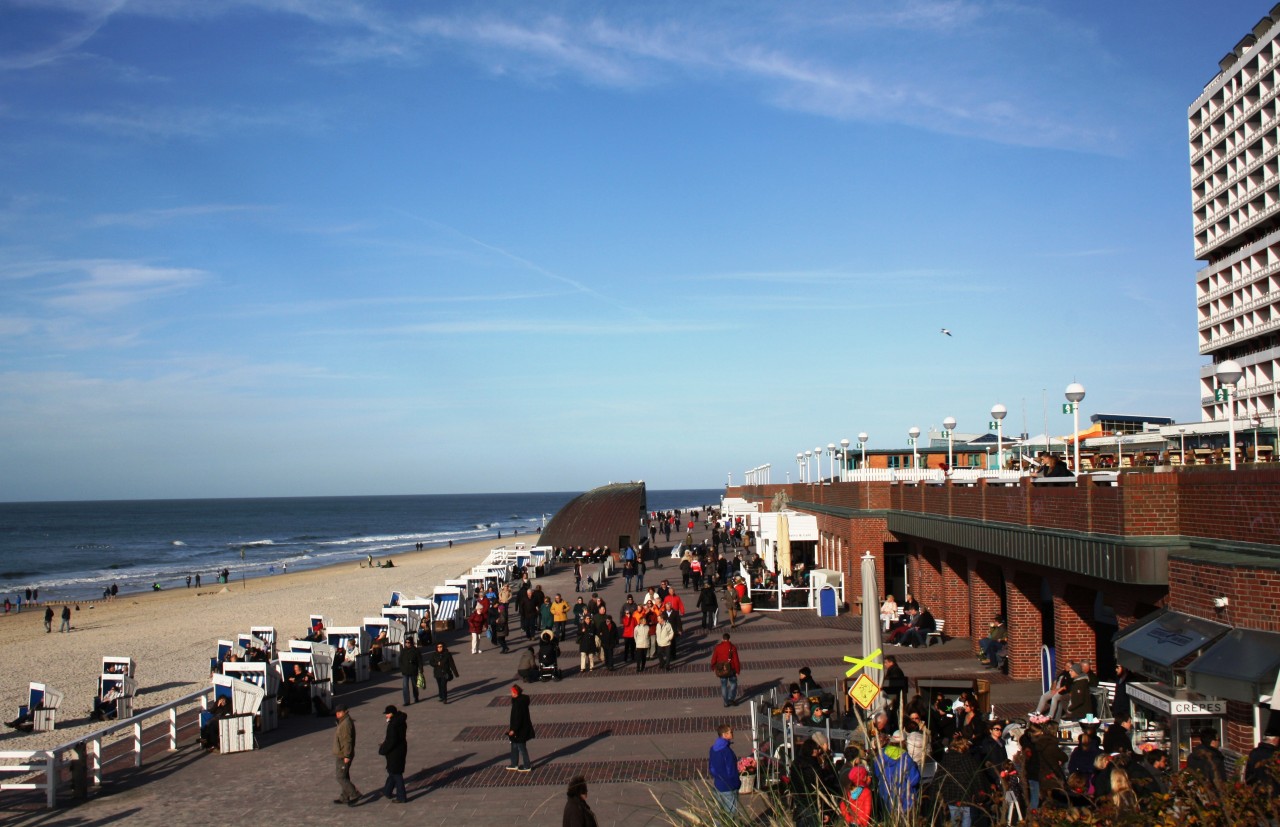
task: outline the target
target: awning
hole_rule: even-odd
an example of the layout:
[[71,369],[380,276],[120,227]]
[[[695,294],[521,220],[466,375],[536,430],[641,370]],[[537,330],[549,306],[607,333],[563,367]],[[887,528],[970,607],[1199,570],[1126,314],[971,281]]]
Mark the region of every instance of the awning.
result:
[[1280,668],[1280,634],[1237,628],[1231,630],[1216,643],[1192,662],[1186,669],[1187,688],[1201,694],[1225,698],[1256,705],[1262,695],[1271,693],[1276,683],[1277,673]]
[[1174,685],[1173,666],[1224,635],[1231,629],[1227,626],[1175,611],[1167,611],[1152,621],[1140,624],[1136,630],[1119,638],[1115,644],[1117,661],[1132,671]]

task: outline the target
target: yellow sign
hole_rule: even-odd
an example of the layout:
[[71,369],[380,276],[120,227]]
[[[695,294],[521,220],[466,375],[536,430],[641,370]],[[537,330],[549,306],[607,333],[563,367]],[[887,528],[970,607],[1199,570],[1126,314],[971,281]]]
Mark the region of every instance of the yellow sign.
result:
[[844,661],[853,665],[846,673],[846,677],[851,677],[861,669],[866,668],[870,668],[883,669],[882,665],[876,662],[876,658],[881,654],[882,650],[878,648],[872,652],[865,658],[857,658],[846,656],[842,657]]
[[864,673],[858,679],[849,690],[848,694],[852,700],[865,710],[869,709],[872,703],[881,690],[874,680]]

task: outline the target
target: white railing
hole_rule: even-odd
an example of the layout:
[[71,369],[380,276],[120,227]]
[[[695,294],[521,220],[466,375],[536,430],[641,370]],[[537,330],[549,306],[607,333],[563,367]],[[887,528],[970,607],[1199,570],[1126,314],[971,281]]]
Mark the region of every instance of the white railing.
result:
[[[134,767],[141,767],[145,748],[167,741],[169,751],[177,750],[179,733],[191,727],[199,727],[199,716],[195,721],[178,726],[178,708],[198,703],[201,711],[206,710],[212,687],[208,687],[175,700],[47,750],[15,751],[0,751],[0,770],[0,774],[25,777],[43,774],[44,782],[38,783],[32,779],[0,783],[0,790],[46,790],[46,807],[54,808],[62,769],[68,763],[63,757],[68,753],[73,753],[83,744],[85,749],[86,779],[91,786],[101,786],[104,765],[130,756]],[[131,730],[132,748],[104,762],[102,758],[102,743],[104,739],[124,730]],[[143,729],[151,719],[167,716],[168,728],[164,735],[150,741],[143,741]],[[22,763],[9,764],[9,760]]]
[[[942,470],[937,468],[902,469],[863,468],[846,471],[845,479],[850,482],[943,482],[946,478]],[[978,468],[957,468],[951,470],[950,479],[954,480],[975,481],[982,478],[1006,481],[1016,481],[1023,476],[1027,476],[1029,472],[998,470],[989,470]]]

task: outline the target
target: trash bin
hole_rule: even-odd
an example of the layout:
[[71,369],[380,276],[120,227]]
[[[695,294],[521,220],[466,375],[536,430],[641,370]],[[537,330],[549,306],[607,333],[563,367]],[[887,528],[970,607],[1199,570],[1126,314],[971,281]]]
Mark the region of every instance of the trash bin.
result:
[[991,711],[990,693],[990,682],[985,679],[978,678],[976,681],[976,693],[978,704],[978,710],[979,714],[987,714]]
[[837,597],[836,590],[830,586],[825,586],[819,591],[818,608],[818,613],[820,617],[836,617],[838,613]]

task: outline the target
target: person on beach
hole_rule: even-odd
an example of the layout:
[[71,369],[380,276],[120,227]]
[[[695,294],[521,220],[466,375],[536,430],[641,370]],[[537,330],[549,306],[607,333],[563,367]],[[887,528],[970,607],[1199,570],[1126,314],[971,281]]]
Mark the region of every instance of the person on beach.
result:
[[395,803],[407,803],[407,795],[404,778],[407,755],[407,715],[392,705],[388,705],[384,711],[387,723],[384,739],[377,751],[386,758],[387,778],[382,791],[383,797],[391,799]]
[[[406,636],[399,654],[398,663],[399,670],[402,677],[402,688],[403,702],[405,706],[419,701],[419,687],[418,683],[422,676],[422,662],[420,653],[412,637]],[[409,699],[412,693],[412,701]]]
[[458,671],[452,655],[447,649],[443,642],[436,642],[436,650],[431,656],[429,662],[432,668],[437,683],[440,703],[448,704],[448,682],[453,679],[459,677]]
[[535,737],[535,733],[530,714],[530,699],[518,685],[513,685],[510,690],[511,696],[508,736],[511,742],[511,765],[506,768],[511,771],[531,772],[531,762],[527,748],[527,742]]
[[598,823],[587,801],[588,790],[586,781],[584,776],[578,775],[573,778],[569,784],[566,792],[567,800],[562,816],[562,827],[597,827]]
[[737,648],[731,641],[729,633],[725,633],[713,651],[711,665],[714,674],[720,679],[724,706],[729,707],[735,702],[738,689],[738,675],[742,669]]
[[344,804],[355,807],[362,795],[350,780],[350,771],[355,749],[356,737],[355,726],[346,704],[338,704],[334,711],[337,722],[333,751],[336,761],[336,776],[340,786],[340,797],[334,800],[334,804]]
[[60,633],[67,632],[68,634],[71,630],[70,620],[71,622],[71,610],[68,605],[64,605],[61,614],[61,620]]
[[44,622],[46,633],[51,633],[51,628],[54,617],[54,613],[53,608],[50,606],[45,609]]

